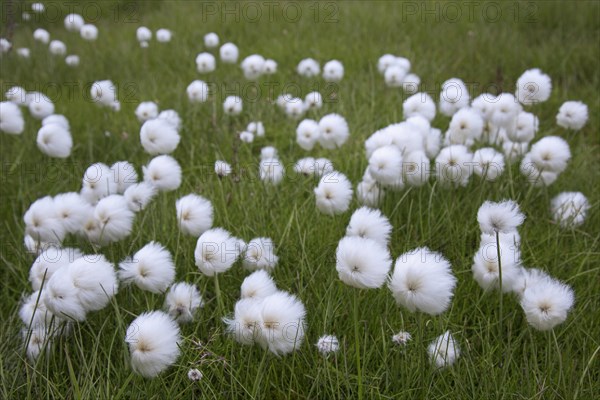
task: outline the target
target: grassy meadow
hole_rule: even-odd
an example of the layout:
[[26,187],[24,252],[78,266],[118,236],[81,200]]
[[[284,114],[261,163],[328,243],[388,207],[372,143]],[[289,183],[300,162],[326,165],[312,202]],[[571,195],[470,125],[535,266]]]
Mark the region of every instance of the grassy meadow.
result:
[[[0,398],[7,399],[239,399],[358,399],[358,387],[352,302],[356,290],[339,281],[335,267],[335,249],[358,202],[354,198],[348,212],[332,217],[317,212],[313,191],[317,178],[296,176],[291,167],[301,157],[326,157],[356,185],[367,166],[363,142],[375,131],[402,119],[402,101],[409,96],[400,89],[386,88],[376,62],[385,52],[405,56],[422,80],[421,88],[437,100],[442,82],[454,76],[464,80],[473,97],[483,92],[514,91],[515,82],[525,69],[539,67],[554,80],[550,100],[530,108],[541,120],[537,138],[556,134],[569,141],[573,159],[552,186],[530,189],[516,162],[495,183],[473,178],[466,188],[444,189],[434,183],[387,194],[380,208],[394,226],[390,248],[392,258],[422,245],[446,255],[458,280],[451,308],[436,318],[398,308],[388,288],[359,291],[360,335],[364,398],[423,399],[594,399],[600,395],[600,122],[600,6],[597,2],[524,1],[468,3],[378,1],[235,3],[177,1],[91,2],[76,0],[74,9],[99,27],[98,41],[88,42],[65,30],[62,21],[68,10],[60,1],[45,3],[61,6],[62,18],[36,17],[28,22],[17,20],[12,39],[13,46],[31,48],[29,60],[12,53],[0,58],[2,94],[14,85],[46,93],[69,120],[74,142],[72,156],[63,160],[49,158],[37,149],[35,138],[40,125],[25,109],[26,129],[21,136],[0,134],[1,173],[0,194],[1,275]],[[178,190],[160,194],[135,220],[132,236],[98,250],[116,264],[153,239],[165,245],[176,258],[177,279],[197,284],[206,303],[192,324],[182,325],[181,355],[175,365],[152,380],[132,374],[124,331],[139,313],[163,307],[164,296],[123,287],[108,307],[74,326],[71,334],[56,341],[51,352],[34,362],[26,359],[18,314],[22,296],[31,292],[27,274],[35,257],[25,251],[23,214],[38,197],[79,190],[84,171],[91,163],[129,160],[140,170],[151,158],[141,147],[135,109],[141,101],[155,101],[161,109],[174,109],[182,116],[181,143],[172,155],[183,168],[183,182]],[[279,287],[297,295],[306,305],[308,327],[301,349],[280,359],[256,346],[242,346],[225,335],[212,280],[202,275],[194,264],[195,238],[179,234],[174,201],[190,192],[209,198],[214,206],[214,224],[241,238],[272,237],[280,260],[272,275]],[[471,264],[479,244],[478,207],[486,200],[516,199],[527,218],[520,229],[523,265],[542,269],[573,287],[576,301],[567,321],[548,333],[530,328],[515,296],[504,295],[503,331],[499,331],[498,292],[485,293],[472,278]],[[350,125],[351,138],[339,150],[303,150],[295,143],[296,122],[271,103],[285,91],[302,97],[315,89],[323,94],[324,107],[305,116],[316,119],[333,112],[343,115]],[[200,75],[193,61],[204,48],[203,36],[210,31],[238,45],[241,58],[256,53],[278,61],[278,73],[249,83],[238,65],[217,64],[216,72]],[[582,191],[592,204],[586,223],[576,229],[562,229],[550,219],[550,200],[562,191]],[[308,56],[323,63],[334,58],[343,62],[346,76],[337,85],[298,76],[295,65]],[[436,370],[427,359],[427,344],[449,329],[463,352],[451,368]],[[288,172],[279,186],[264,185],[257,176],[261,147],[275,145]],[[589,106],[590,121],[576,134],[556,126],[555,115],[565,100],[581,100]],[[91,82],[106,79],[116,82],[122,107],[120,113],[102,109],[88,99]],[[81,65],[72,69],[31,36],[36,27],[43,27],[81,58]],[[225,309],[232,313],[245,272],[238,264],[219,278]],[[151,41],[148,49],[141,49],[134,33],[140,25],[174,31],[171,43]],[[208,103],[190,104],[184,90],[193,79],[206,80],[212,88]],[[338,335],[341,347],[337,355],[324,358],[313,344],[325,333]],[[234,138],[251,121],[263,121],[267,134],[248,145]],[[215,160],[237,161],[240,180],[219,179],[212,170]],[[244,98],[243,114],[233,118],[223,115],[222,102],[230,94]],[[414,337],[405,347],[395,346],[390,336],[404,329]],[[64,243],[93,253],[92,245],[69,236]],[[197,367],[205,376],[198,383],[188,380],[188,369]],[[439,114],[431,124],[445,131],[450,119]],[[2,36],[10,19],[3,1]],[[27,7],[26,2],[14,2],[17,11]]]

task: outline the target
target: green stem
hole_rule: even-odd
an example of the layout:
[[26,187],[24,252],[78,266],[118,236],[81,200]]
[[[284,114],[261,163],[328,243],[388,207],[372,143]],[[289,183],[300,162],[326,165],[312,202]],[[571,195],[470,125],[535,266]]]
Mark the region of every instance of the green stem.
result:
[[361,367],[360,344],[359,330],[358,303],[358,290],[354,289],[353,314],[354,318],[355,340],[355,344],[356,364],[357,368],[358,388],[358,399],[362,400],[363,396],[363,392],[362,371]]
[[499,323],[500,341],[502,339],[503,331],[503,295],[502,276],[501,253],[500,244],[499,233],[500,232],[496,231],[496,237],[497,253],[498,261],[499,283],[500,301],[499,312],[500,316]]
[[215,291],[215,295],[217,299],[218,309],[219,312],[222,317],[224,314],[224,307],[221,295],[221,293],[218,279],[218,275],[216,272],[214,277]]

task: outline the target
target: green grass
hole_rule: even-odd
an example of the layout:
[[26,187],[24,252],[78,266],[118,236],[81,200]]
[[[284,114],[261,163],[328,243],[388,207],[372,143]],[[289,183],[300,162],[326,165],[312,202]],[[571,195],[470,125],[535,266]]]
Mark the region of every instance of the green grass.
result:
[[[40,123],[26,115],[26,131],[20,136],[0,135],[2,160],[0,226],[2,286],[0,349],[0,397],[7,399],[100,398],[180,399],[197,398],[356,398],[358,389],[352,304],[355,291],[339,281],[335,269],[335,249],[352,212],[329,218],[316,212],[312,191],[316,180],[289,175],[277,188],[262,185],[256,174],[261,146],[276,145],[283,163],[290,165],[305,154],[295,143],[295,124],[269,103],[284,87],[303,96],[316,87],[328,99],[315,118],[335,111],[347,117],[352,137],[340,151],[315,150],[309,155],[327,157],[356,184],[366,165],[362,142],[375,130],[402,119],[403,92],[386,88],[376,69],[377,57],[388,52],[409,57],[426,90],[437,95],[442,81],[454,76],[462,78],[474,94],[500,87],[511,92],[519,75],[528,68],[539,67],[553,78],[553,92],[549,101],[533,108],[542,123],[539,135],[561,135],[569,140],[573,156],[568,168],[551,187],[534,190],[526,199],[528,186],[515,165],[497,183],[482,183],[475,179],[465,188],[445,191],[434,184],[387,195],[381,208],[394,225],[391,246],[392,257],[422,245],[443,253],[451,262],[458,282],[451,308],[439,318],[413,314],[397,307],[388,289],[358,292],[364,398],[451,399],[594,399],[600,392],[599,348],[600,204],[600,96],[599,4],[592,2],[501,2],[503,14],[495,23],[481,17],[487,2],[477,6],[471,21],[464,2],[460,19],[444,13],[444,3],[354,2],[277,3],[270,19],[266,7],[259,22],[248,21],[247,14],[210,15],[196,2],[172,2],[104,3],[98,42],[88,43],[65,31],[61,23],[31,22],[16,27],[14,46],[32,48],[31,60],[18,59],[14,54],[0,59],[2,92],[14,84],[49,93],[56,101],[56,111],[69,117],[76,146],[68,160],[51,160],[38,151],[34,140]],[[82,174],[90,163],[129,160],[140,168],[150,159],[139,143],[139,124],[133,113],[139,101],[156,100],[162,109],[175,108],[183,118],[182,141],[173,155],[183,166],[184,180],[178,191],[162,194],[136,218],[134,232],[127,240],[100,249],[114,263],[155,239],[177,254],[177,279],[197,283],[207,304],[192,324],[183,326],[182,354],[175,366],[151,381],[132,374],[124,338],[127,325],[142,311],[161,308],[164,297],[124,287],[110,306],[73,327],[72,334],[55,342],[50,357],[28,362],[20,338],[19,303],[22,293],[29,293],[28,271],[33,259],[23,248],[24,224],[21,217],[33,201],[41,196],[79,190]],[[195,238],[177,236],[174,200],[192,191],[208,197],[215,207],[215,223],[240,237],[270,236],[275,240],[280,261],[273,275],[279,287],[297,294],[307,307],[307,342],[294,354],[278,358],[255,347],[243,347],[225,336],[211,280],[198,273],[193,257]],[[515,297],[505,296],[503,331],[498,330],[499,299],[495,293],[485,294],[473,280],[470,268],[478,243],[477,209],[483,201],[510,198],[518,201],[527,218],[521,229],[524,266],[541,268],[575,288],[576,303],[566,322],[547,335],[529,327]],[[242,57],[255,52],[279,61],[279,73],[249,86],[238,66],[218,65],[217,72],[201,78],[195,71],[194,58],[203,49],[202,36],[211,30],[239,46]],[[581,190],[593,204],[584,226],[564,231],[550,221],[549,202],[557,193]],[[211,172],[215,159],[233,160],[233,131],[253,120],[264,121],[267,136],[239,149],[239,164],[246,169],[242,181],[220,180]],[[335,58],[343,61],[347,74],[338,87],[298,77],[294,70],[298,60],[311,56],[322,62]],[[430,366],[426,353],[427,344],[450,328],[463,352],[454,367],[439,371]],[[590,120],[582,131],[574,135],[557,127],[554,119],[560,104],[577,98],[589,104]],[[90,82],[109,78],[120,86],[121,113],[104,112],[86,99]],[[44,26],[83,60],[79,68],[71,69],[30,37],[36,26]],[[245,272],[237,265],[219,278],[225,309],[233,310]],[[165,46],[152,40],[149,50],[140,49],[134,37],[138,25],[175,30],[174,40]],[[190,105],[185,94],[186,85],[197,77],[215,83],[217,90],[206,105]],[[313,345],[324,332],[338,335],[342,349],[336,356],[324,360]],[[220,111],[224,96],[238,93],[246,99],[243,114],[231,123]],[[390,336],[400,330],[410,331],[414,338],[405,349],[394,346]],[[298,21],[286,21],[281,11],[297,5],[304,11]],[[205,374],[200,383],[189,382],[186,371],[195,366]],[[91,246],[70,237],[66,243],[92,252]],[[445,131],[449,119],[438,115],[433,124]],[[438,16],[422,14],[423,8],[438,9]],[[211,121],[214,107],[218,111],[216,128]],[[336,22],[325,22],[331,10]],[[410,4],[422,9],[414,16]]]

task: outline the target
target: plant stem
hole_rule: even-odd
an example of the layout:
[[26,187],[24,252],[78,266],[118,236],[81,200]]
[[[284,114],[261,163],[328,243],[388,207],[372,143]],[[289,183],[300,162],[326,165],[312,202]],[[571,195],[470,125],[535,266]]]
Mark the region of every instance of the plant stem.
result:
[[497,252],[498,262],[499,284],[500,299],[499,318],[499,325],[500,339],[502,338],[503,332],[503,297],[502,276],[501,253],[500,244],[499,233],[500,232],[496,231],[496,238]]
[[354,318],[355,338],[355,344],[356,364],[357,368],[358,388],[358,399],[362,400],[363,396],[363,390],[362,373],[361,364],[360,347],[359,330],[358,323],[359,325],[358,310],[358,290],[354,290],[353,313]]
[[217,299],[218,309],[219,312],[222,317],[224,314],[224,306],[222,300],[220,288],[218,278],[218,274],[215,273],[214,279],[215,289],[215,295]]

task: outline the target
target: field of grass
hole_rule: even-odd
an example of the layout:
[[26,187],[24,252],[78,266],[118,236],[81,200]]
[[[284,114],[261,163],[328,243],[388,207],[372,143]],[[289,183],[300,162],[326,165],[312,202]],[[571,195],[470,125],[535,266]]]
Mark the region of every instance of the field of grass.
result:
[[[80,398],[85,399],[292,398],[323,399],[359,397],[352,307],[355,290],[339,281],[335,267],[335,249],[358,202],[353,198],[350,211],[331,218],[317,212],[313,192],[317,179],[295,176],[292,163],[308,154],[295,143],[296,121],[287,118],[271,101],[284,91],[303,96],[314,89],[323,93],[324,107],[307,116],[316,119],[333,111],[346,117],[352,136],[340,150],[314,149],[309,155],[327,158],[356,185],[367,166],[363,141],[376,130],[402,119],[402,101],[408,96],[399,89],[386,88],[376,66],[378,57],[387,52],[407,57],[422,80],[422,89],[437,97],[442,82],[454,76],[463,79],[474,96],[482,92],[514,91],[515,80],[528,68],[539,67],[554,79],[551,99],[532,108],[541,120],[538,136],[559,135],[568,139],[573,156],[567,169],[552,186],[530,190],[516,163],[494,184],[473,178],[466,188],[443,189],[433,183],[387,195],[380,208],[394,226],[390,249],[393,258],[422,245],[443,253],[450,261],[458,282],[450,310],[435,318],[398,308],[388,288],[358,291],[364,398],[449,399],[594,399],[600,395],[600,212],[600,47],[600,8],[597,2],[454,2],[455,10],[438,2],[257,2],[260,17],[244,3],[206,3],[169,1],[98,3],[75,1],[75,12],[101,10],[98,41],[86,42],[47,17],[17,24],[13,38],[14,47],[30,47],[31,59],[3,55],[0,60],[2,93],[14,85],[47,93],[56,103],[56,112],[68,116],[75,145],[70,159],[50,159],[37,149],[35,139],[40,123],[26,114],[26,131],[20,136],[1,134],[0,216],[1,270],[0,397],[6,399]],[[31,292],[27,274],[35,257],[25,251],[23,214],[36,198],[80,189],[83,173],[91,163],[128,160],[141,169],[151,158],[141,147],[135,109],[141,101],[156,101],[162,109],[176,109],[182,118],[181,143],[173,154],[183,168],[183,183],[177,191],[160,194],[135,220],[133,235],[99,251],[115,264],[153,239],[165,245],[177,258],[177,279],[198,284],[206,304],[193,323],[182,326],[181,356],[173,367],[151,380],[132,374],[124,334],[130,322],[143,311],[161,308],[165,297],[124,287],[107,308],[74,325],[72,334],[57,340],[50,354],[32,362],[26,358],[20,335],[22,325],[17,314],[22,294]],[[212,280],[200,274],[194,263],[195,238],[178,234],[175,200],[193,191],[211,200],[215,210],[215,224],[246,240],[263,235],[274,239],[280,262],[272,274],[279,288],[296,293],[306,306],[308,327],[304,345],[296,352],[279,358],[257,347],[241,346],[225,335]],[[484,200],[516,199],[527,218],[521,228],[523,265],[542,269],[573,287],[577,301],[566,322],[548,334],[529,327],[516,298],[504,296],[503,330],[499,333],[498,292],[484,293],[473,279],[470,266],[480,238],[476,212]],[[203,35],[216,31],[222,40],[238,44],[241,58],[256,52],[279,62],[278,73],[252,84],[245,80],[239,66],[218,63],[216,72],[200,76],[193,61],[204,48]],[[550,220],[549,200],[561,191],[582,191],[592,204],[587,221],[577,229],[562,229]],[[342,60],[346,71],[344,79],[336,85],[298,76],[294,67],[306,56],[321,61]],[[463,353],[455,365],[442,371],[430,366],[426,346],[447,329],[453,333]],[[279,186],[264,185],[257,176],[261,147],[274,145],[289,172]],[[568,132],[556,125],[555,114],[565,100],[581,100],[589,106],[590,120],[579,133]],[[122,109],[117,113],[103,110],[88,99],[90,83],[108,78],[118,85]],[[79,67],[71,68],[32,38],[32,30],[42,26],[82,59]],[[238,264],[219,278],[225,309],[231,313],[246,273]],[[173,41],[164,45],[153,40],[148,49],[140,49],[134,34],[139,25],[174,30]],[[190,104],[184,90],[193,79],[210,81],[213,90],[208,103]],[[257,119],[264,123],[267,135],[249,144],[234,145],[234,133]],[[235,160],[243,170],[241,180],[220,179],[212,172],[215,159]],[[324,333],[337,334],[342,348],[334,357],[321,357],[313,343]],[[222,114],[223,98],[236,94],[244,98],[244,113],[232,119]],[[390,337],[399,330],[409,331],[414,339],[404,348],[393,345]],[[65,243],[92,253],[93,247],[79,239],[69,237]],[[200,368],[205,378],[192,383],[186,375],[190,368]],[[438,115],[432,124],[445,132],[450,118]],[[2,11],[2,30],[8,21],[6,6]]]

